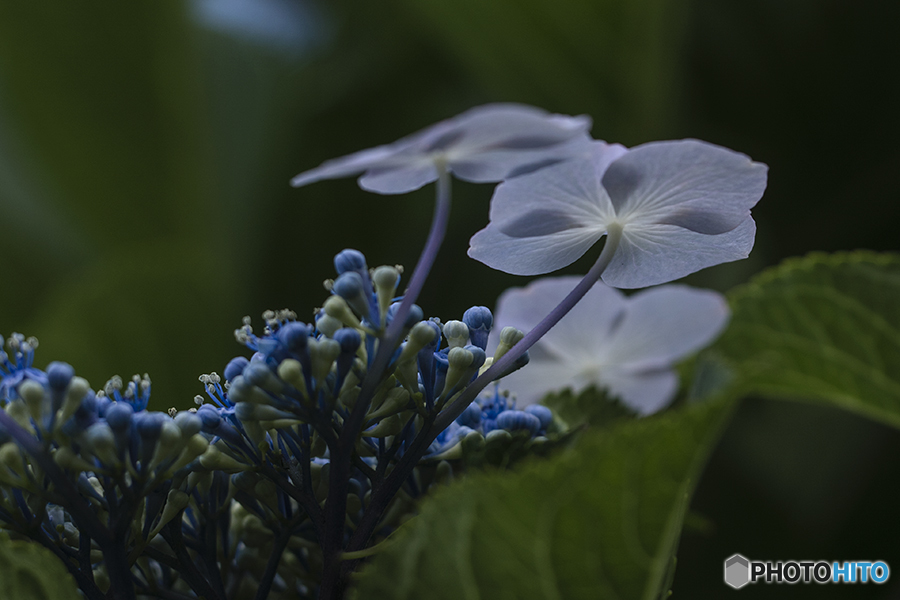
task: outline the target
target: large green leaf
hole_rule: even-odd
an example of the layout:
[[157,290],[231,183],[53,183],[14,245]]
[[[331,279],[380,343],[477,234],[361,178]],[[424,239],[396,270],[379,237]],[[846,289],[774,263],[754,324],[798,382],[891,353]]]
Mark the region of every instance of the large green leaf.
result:
[[674,563],[673,557],[689,497],[713,441],[732,404],[719,400],[651,418],[627,422],[607,430],[585,432],[575,449],[548,460],[536,461],[514,472],[491,472],[474,476],[442,490],[422,505],[420,515],[397,535],[397,539],[360,574],[358,598],[513,599],[631,599],[654,600],[666,594]]
[[0,589],[4,598],[20,600],[77,600],[79,596],[74,580],[60,560],[47,549],[34,543],[21,541],[12,541],[3,534],[0,538]]
[[900,257],[895,255],[855,252],[830,255],[812,254],[804,258],[789,260],[734,291],[730,298],[733,311],[732,322],[724,335],[704,356],[705,365],[723,365],[731,372],[733,383],[752,393],[772,397],[826,402],[900,427]]

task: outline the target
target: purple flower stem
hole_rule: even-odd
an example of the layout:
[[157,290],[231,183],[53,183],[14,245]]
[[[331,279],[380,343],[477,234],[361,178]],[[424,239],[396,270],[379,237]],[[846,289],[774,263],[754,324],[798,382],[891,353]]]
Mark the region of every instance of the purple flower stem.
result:
[[431,226],[425,246],[413,272],[401,303],[379,344],[375,357],[363,381],[358,399],[349,417],[343,424],[340,437],[336,443],[329,443],[330,461],[329,492],[326,500],[324,538],[322,542],[324,565],[319,600],[336,600],[343,597],[344,583],[342,576],[341,554],[343,549],[346,515],[346,505],[350,472],[355,443],[363,425],[364,418],[390,359],[401,338],[406,319],[421,290],[433,264],[446,232],[451,204],[450,175],[445,165],[437,164],[439,175],[436,186],[436,206]]
[[[458,417],[487,385],[493,381],[510,366],[569,312],[600,278],[612,259],[620,240],[622,231],[620,227],[611,226],[602,252],[590,270],[560,304],[556,307],[512,348],[475,380],[435,418],[433,424],[426,422],[419,434],[381,486],[374,490],[369,504],[347,546],[347,552],[353,552],[362,549],[375,529],[383,512],[409,476],[436,436]],[[355,561],[346,561],[345,574],[353,570]]]

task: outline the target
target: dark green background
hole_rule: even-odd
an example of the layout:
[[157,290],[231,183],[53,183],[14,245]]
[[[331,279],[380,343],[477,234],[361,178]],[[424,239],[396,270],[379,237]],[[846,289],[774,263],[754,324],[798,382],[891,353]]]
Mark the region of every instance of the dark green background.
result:
[[[275,3],[294,17],[285,37],[272,30],[250,36],[262,8],[244,17],[242,30],[204,26],[195,3],[141,1],[124,3],[0,0],[0,249],[3,257],[0,332],[20,331],[40,337],[39,367],[54,359],[68,360],[98,388],[110,375],[149,371],[154,383],[154,408],[187,407],[199,389],[197,374],[220,369],[239,350],[231,333],[245,313],[257,318],[267,308],[291,307],[304,317],[325,297],[320,281],[332,275],[331,256],[346,246],[365,251],[372,264],[415,264],[431,216],[431,189],[396,198],[367,194],[346,179],[295,190],[286,185],[291,176],[326,159],[397,138],[478,103],[519,100],[557,112],[594,116],[593,136],[630,145],[657,139],[696,137],[731,147],[771,165],[769,191],[754,213],[760,229],[752,258],[692,276],[690,282],[724,290],[787,256],[814,250],[897,249],[900,100],[898,76],[900,4],[889,0],[693,0],[402,0]],[[721,559],[737,550],[755,558],[885,558],[899,532],[887,517],[895,512],[898,436],[837,412],[773,403],[747,403],[728,432],[694,505],[713,525],[686,536],[675,590],[682,598],[722,597]],[[491,186],[457,184],[449,236],[420,302],[427,314],[453,318],[473,303],[491,305],[503,289],[526,281],[492,271],[466,257],[467,239],[486,223]],[[815,597],[828,591],[850,597],[889,597],[891,585],[843,590],[763,588],[739,592]],[[848,461],[842,469],[825,466],[811,474],[796,461],[822,447]],[[818,487],[839,481],[842,494]],[[583,260],[569,271],[587,270]]]

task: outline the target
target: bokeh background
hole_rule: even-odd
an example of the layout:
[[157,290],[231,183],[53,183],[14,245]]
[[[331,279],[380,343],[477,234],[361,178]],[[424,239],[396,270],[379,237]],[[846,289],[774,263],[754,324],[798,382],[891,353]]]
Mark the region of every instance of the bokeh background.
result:
[[[396,198],[366,194],[349,179],[294,190],[289,177],[332,157],[392,140],[480,103],[517,100],[561,113],[593,115],[595,137],[631,145],[658,139],[697,137],[745,152],[771,166],[769,190],[756,211],[759,239],[751,259],[697,273],[688,282],[724,290],[790,255],[845,249],[898,250],[900,215],[900,35],[900,3],[890,0],[403,0],[136,0],[126,3],[0,1],[0,332],[20,331],[41,339],[37,364],[66,359],[98,388],[113,374],[151,373],[155,409],[190,406],[200,373],[221,369],[240,350],[231,335],[242,316],[287,306],[306,316],[326,297],[321,282],[332,275],[331,257],[346,246],[363,250],[372,264],[414,264],[430,223],[432,189]],[[730,592],[721,583],[722,559],[736,551],[758,559],[890,559],[899,570],[897,510],[899,435],[837,411],[753,399],[742,406],[703,478],[680,553],[675,597],[717,599]],[[492,305],[501,290],[527,281],[495,272],[465,257],[468,238],[486,224],[491,186],[456,184],[450,233],[420,302],[428,314],[455,319],[472,304]],[[772,597],[900,597],[900,586],[876,587],[758,586],[735,593]],[[584,272],[591,258],[568,269]]]

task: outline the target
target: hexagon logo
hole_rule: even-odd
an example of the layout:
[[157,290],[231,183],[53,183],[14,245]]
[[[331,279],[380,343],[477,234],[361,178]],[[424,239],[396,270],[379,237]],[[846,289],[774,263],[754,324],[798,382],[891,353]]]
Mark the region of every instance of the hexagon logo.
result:
[[745,557],[739,554],[735,554],[724,561],[724,580],[726,584],[736,589],[739,589],[749,583],[750,579],[750,561]]

